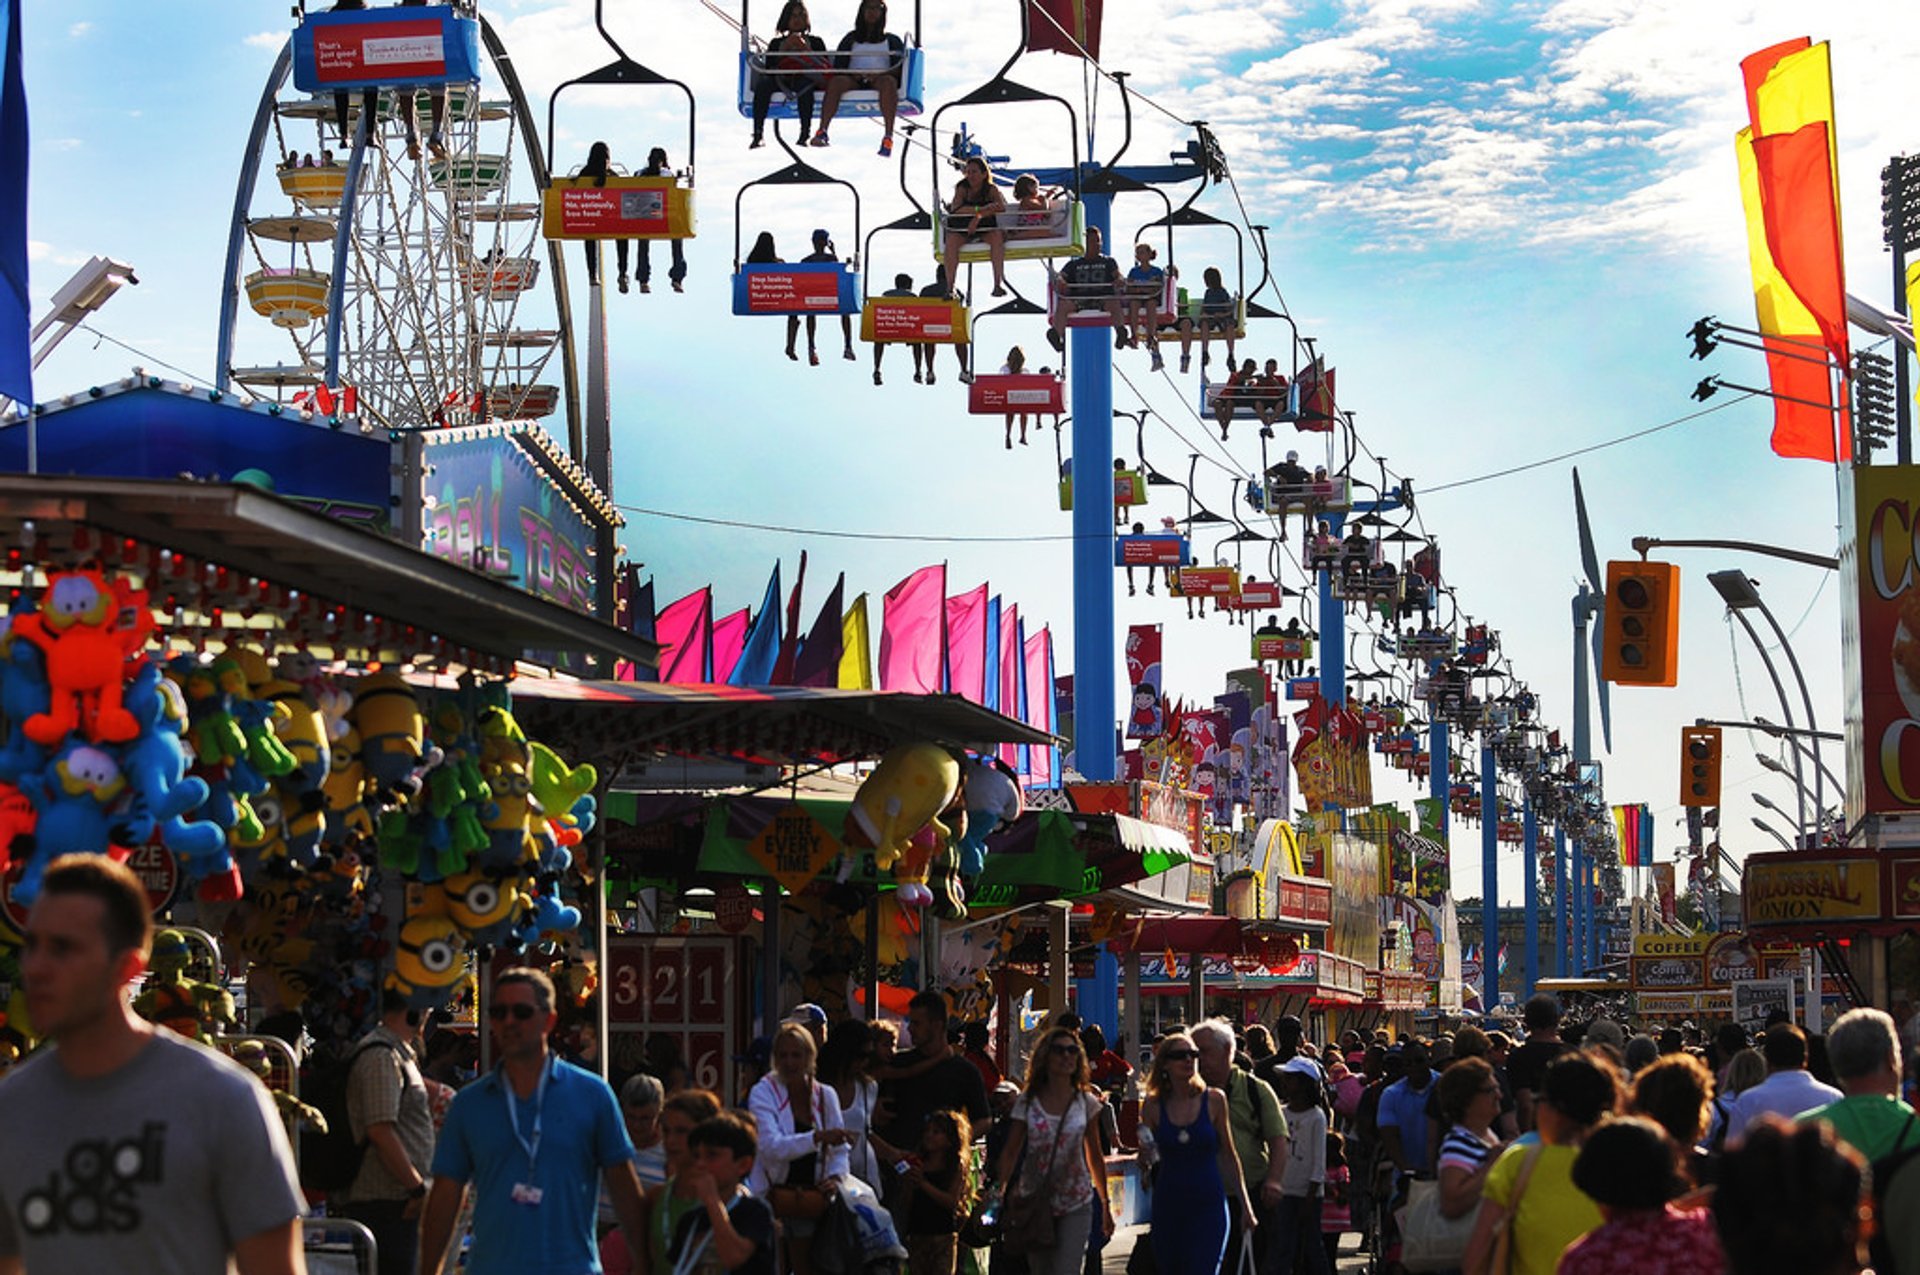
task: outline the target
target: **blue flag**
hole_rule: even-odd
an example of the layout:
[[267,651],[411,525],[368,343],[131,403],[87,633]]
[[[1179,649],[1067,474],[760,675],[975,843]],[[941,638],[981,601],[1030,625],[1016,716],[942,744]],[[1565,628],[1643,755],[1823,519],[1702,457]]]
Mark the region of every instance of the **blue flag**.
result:
[[728,680],[729,684],[742,687],[771,685],[782,642],[781,606],[782,602],[780,567],[776,561],[761,608],[755,616],[743,646],[741,654]]
[[22,64],[19,0],[0,0],[0,35],[4,35],[4,63],[0,67],[0,393],[26,406],[32,403],[30,316],[27,246],[28,132]]

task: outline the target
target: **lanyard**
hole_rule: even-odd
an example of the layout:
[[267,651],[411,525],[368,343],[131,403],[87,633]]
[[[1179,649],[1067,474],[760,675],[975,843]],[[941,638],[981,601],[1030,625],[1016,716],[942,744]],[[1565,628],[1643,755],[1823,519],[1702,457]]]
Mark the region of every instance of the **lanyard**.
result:
[[534,1107],[533,1127],[530,1138],[521,1134],[518,1118],[518,1100],[511,1080],[503,1071],[501,1077],[502,1088],[508,1109],[510,1131],[526,1152],[529,1160],[528,1176],[531,1181],[542,1135],[544,1096],[554,1070],[553,1061],[550,1057],[540,1076],[533,1099]]
[[[697,1243],[690,1232],[685,1250],[673,1268],[673,1275],[690,1275],[714,1241],[714,1232],[710,1224],[705,1233],[699,1236]],[[735,1199],[729,1203],[725,1211],[730,1216],[741,1200],[737,1193]]]

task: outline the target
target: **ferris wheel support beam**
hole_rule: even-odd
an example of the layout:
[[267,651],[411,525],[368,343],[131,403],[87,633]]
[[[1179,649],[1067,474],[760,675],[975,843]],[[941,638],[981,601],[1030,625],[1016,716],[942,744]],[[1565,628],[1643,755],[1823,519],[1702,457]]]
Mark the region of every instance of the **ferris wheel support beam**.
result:
[[324,347],[324,384],[335,389],[340,388],[339,371],[341,336],[344,324],[345,283],[354,242],[354,229],[359,187],[371,132],[378,126],[371,111],[361,111],[346,171],[334,245],[333,268],[329,284]]
[[291,37],[282,48],[262,92],[239,173],[230,225],[217,332],[214,388],[223,395],[229,391],[240,286],[239,269],[247,238],[247,208],[259,174],[260,157],[276,111],[279,93],[292,69],[292,44]]

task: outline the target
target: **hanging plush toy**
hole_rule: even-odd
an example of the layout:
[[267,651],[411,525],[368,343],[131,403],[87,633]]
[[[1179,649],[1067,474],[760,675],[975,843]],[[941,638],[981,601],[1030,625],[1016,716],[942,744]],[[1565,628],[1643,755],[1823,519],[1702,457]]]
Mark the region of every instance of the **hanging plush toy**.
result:
[[325,785],[331,772],[333,752],[324,718],[298,683],[273,678],[262,683],[255,692],[257,698],[278,708],[272,724],[275,737],[292,759],[293,767],[276,778],[273,787],[281,808],[289,856],[294,862],[308,867],[318,859],[325,829],[326,815]]
[[[913,744],[891,749],[857,790],[848,817],[846,836],[847,844],[873,848],[876,866],[886,871],[908,847],[914,835],[949,805],[959,788],[960,767],[950,752],[934,744]],[[948,834],[943,824],[935,828],[942,841]]]
[[387,978],[387,986],[403,995],[414,1008],[431,1009],[444,1005],[464,976],[466,963],[462,960],[465,944],[453,920],[448,915],[412,915],[400,926],[394,968]]
[[154,625],[145,590],[133,590],[121,579],[108,580],[96,564],[51,574],[40,611],[15,614],[11,627],[14,638],[30,643],[42,653],[51,694],[48,711],[26,717],[22,727],[29,740],[52,749],[71,733],[79,733],[92,742],[125,742],[138,734],[138,723],[122,704],[122,691],[129,663],[143,647]]
[[293,1093],[271,1085],[272,1064],[264,1043],[256,1040],[243,1040],[232,1043],[231,1056],[235,1062],[254,1074],[269,1090],[279,1113],[291,1133],[296,1133],[300,1125],[309,1125],[322,1135],[329,1131],[328,1121],[320,1110],[301,1100]]
[[475,872],[467,872],[448,878],[443,884],[447,912],[472,947],[495,946],[509,941],[533,913],[534,899],[524,888],[524,878],[514,876],[498,879]]
[[39,769],[45,762],[46,752],[27,737],[25,721],[47,714],[51,705],[51,690],[46,677],[45,662],[37,645],[18,637],[13,625],[25,612],[18,610],[0,622],[0,715],[9,727],[0,750],[0,782],[17,783],[21,776]]
[[425,754],[425,724],[413,689],[397,673],[383,671],[363,677],[354,685],[352,723],[361,740],[361,755],[368,781],[385,793],[418,791],[420,771]]
[[349,725],[343,733],[333,738],[331,762],[328,775],[322,786],[325,816],[324,842],[333,846],[343,846],[372,838],[375,830],[373,819],[365,803],[366,783],[364,765],[360,757],[360,741],[357,733]]
[[[37,811],[36,846],[24,874],[13,890],[15,900],[29,906],[37,896],[45,866],[59,855],[70,853],[106,854],[114,848],[115,808],[127,785],[118,762],[104,749],[73,741],[59,751],[45,770],[23,778],[20,787]],[[119,857],[124,858],[127,847],[122,845]]]
[[182,737],[187,709],[178,687],[162,675],[158,665],[148,661],[128,686],[125,703],[142,727],[139,736],[122,750],[122,769],[132,790],[133,840],[143,842],[156,835],[167,849],[180,857],[189,880],[199,883],[199,898],[209,901],[240,898],[241,880],[228,850],[226,832],[215,822],[186,817],[204,808],[211,794],[205,779],[189,775]]
[[187,972],[192,960],[192,950],[184,933],[168,928],[155,934],[148,977],[132,1008],[145,1019],[185,1037],[210,1044],[214,1036],[236,1023],[236,1007],[232,995],[221,985],[193,980]]
[[965,765],[963,787],[966,811],[965,832],[956,841],[960,871],[969,879],[977,877],[984,868],[987,838],[998,829],[1010,824],[1024,812],[1024,795],[1013,770],[997,757],[970,757]]
[[37,822],[37,814],[32,803],[25,794],[11,784],[0,782],[0,872],[4,872],[16,856],[23,859],[32,853],[34,832]]

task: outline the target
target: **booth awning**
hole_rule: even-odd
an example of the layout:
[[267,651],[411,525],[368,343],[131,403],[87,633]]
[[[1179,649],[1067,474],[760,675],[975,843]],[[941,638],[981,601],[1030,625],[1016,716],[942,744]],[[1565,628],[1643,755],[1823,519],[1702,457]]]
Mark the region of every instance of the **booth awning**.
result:
[[1123,815],[1085,814],[1054,810],[1031,811],[988,839],[986,864],[970,897],[975,906],[1001,907],[1088,896],[1154,876],[1189,860],[1189,845],[1184,833]]
[[655,643],[389,538],[344,523],[252,487],[195,482],[0,474],[0,536],[19,544],[27,522],[41,543],[58,544],[80,527],[158,547],[270,581],[337,605],[446,637],[471,650],[511,661],[531,652],[565,652],[651,664],[658,657]]
[[957,696],[792,687],[756,687],[522,678],[514,684],[515,713],[532,732],[573,741],[575,746],[617,765],[659,754],[729,758],[782,765],[831,764],[876,758],[900,744],[931,742],[981,749],[1004,743],[1049,745],[1053,736]]

